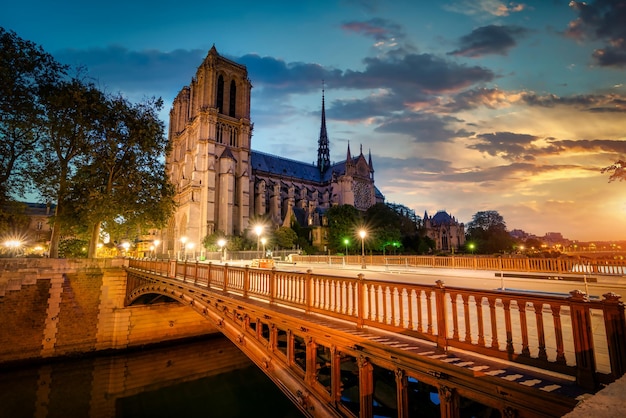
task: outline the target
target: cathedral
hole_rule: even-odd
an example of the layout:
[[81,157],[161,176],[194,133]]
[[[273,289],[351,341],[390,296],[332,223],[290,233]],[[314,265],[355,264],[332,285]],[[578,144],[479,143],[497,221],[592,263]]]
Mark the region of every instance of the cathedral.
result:
[[323,90],[317,164],[306,163],[252,150],[251,145],[253,124],[250,119],[250,102],[252,85],[245,66],[221,56],[213,45],[188,86],[183,87],[174,100],[170,113],[169,132],[169,150],[166,156],[166,169],[170,180],[175,187],[177,208],[163,236],[163,252],[180,251],[181,246],[195,244],[198,249],[205,236],[218,231],[228,235],[241,235],[250,227],[249,220],[262,216],[271,220],[271,227],[290,226],[293,221],[311,228],[313,245],[323,248],[325,236],[325,211],[333,205],[349,204],[362,211],[379,202],[384,202],[384,197],[374,184],[374,171],[370,152],[366,158],[361,147],[358,156],[353,156],[348,144],[345,161],[331,164]]

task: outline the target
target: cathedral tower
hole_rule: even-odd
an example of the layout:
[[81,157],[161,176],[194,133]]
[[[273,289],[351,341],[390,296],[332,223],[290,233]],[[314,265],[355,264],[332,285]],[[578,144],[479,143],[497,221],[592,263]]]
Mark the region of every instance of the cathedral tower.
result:
[[247,227],[250,201],[250,155],[252,127],[250,120],[250,98],[251,86],[246,67],[220,56],[213,45],[188,86],[184,87],[175,98],[170,112],[169,135],[170,150],[166,158],[166,167],[170,180],[176,188],[177,210],[170,222],[164,238],[164,251],[169,251],[172,256],[186,250],[193,243],[198,249],[204,237],[217,231],[230,235],[239,234]]

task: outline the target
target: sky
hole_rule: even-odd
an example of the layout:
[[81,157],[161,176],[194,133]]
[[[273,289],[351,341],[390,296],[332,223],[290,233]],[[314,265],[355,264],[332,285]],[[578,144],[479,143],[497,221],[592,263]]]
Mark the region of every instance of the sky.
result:
[[467,224],[477,212],[493,210],[501,214],[509,230],[520,229],[538,236],[558,231],[567,239],[585,241],[626,240],[626,182],[610,182],[601,169],[626,156],[626,0],[590,0],[586,2],[549,0],[511,2],[496,0],[417,0],[216,1],[63,1],[36,0],[4,3],[0,17],[0,26],[39,45],[65,65],[81,66],[104,91],[123,94],[133,101],[160,96],[165,102],[162,119],[167,124],[173,98],[192,78],[213,44],[221,55],[247,66],[252,86],[251,118],[254,125],[252,149],[311,163],[317,160],[323,85],[332,163],[345,160],[348,143],[353,154],[371,152],[376,185],[389,202],[403,204],[421,216],[443,210]]

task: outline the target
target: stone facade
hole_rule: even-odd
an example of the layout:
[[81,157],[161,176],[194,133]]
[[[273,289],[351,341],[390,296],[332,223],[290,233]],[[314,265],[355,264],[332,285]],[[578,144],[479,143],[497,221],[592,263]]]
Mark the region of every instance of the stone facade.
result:
[[0,364],[74,355],[97,351],[121,349],[211,334],[218,332],[206,319],[179,303],[130,306],[124,306],[126,294],[126,272],[123,268],[127,261],[123,259],[74,260],[62,259],[5,259],[0,264],[0,320],[3,324],[3,330],[0,334]]
[[[350,204],[363,211],[378,202],[384,202],[384,197],[374,186],[374,172],[371,155],[366,158],[362,152],[353,158],[348,145],[345,161],[331,165],[323,94],[322,99],[322,112],[317,164],[310,164],[251,150],[252,126],[250,115],[251,84],[246,67],[219,55],[216,48],[212,47],[189,84],[179,92],[172,105],[169,132],[170,151],[166,157],[166,168],[171,182],[175,185],[178,208],[163,236],[163,252],[174,256],[184,249],[185,242],[199,245],[205,236],[219,231],[227,235],[242,235],[248,229],[250,219],[259,216],[270,218],[273,227],[288,225],[294,221],[312,228],[324,228],[324,212],[333,205]],[[322,245],[325,234],[317,232],[318,245]]]
[[459,250],[465,243],[465,233],[464,224],[457,221],[457,219],[444,211],[438,211],[435,215],[431,217],[425,211],[423,221],[423,227],[427,236],[435,241],[435,249],[439,251],[448,252],[454,252]]

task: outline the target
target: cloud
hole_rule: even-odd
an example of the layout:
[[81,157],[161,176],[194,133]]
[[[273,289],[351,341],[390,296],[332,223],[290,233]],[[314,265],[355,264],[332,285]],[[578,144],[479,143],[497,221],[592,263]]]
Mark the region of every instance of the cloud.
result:
[[520,96],[524,102],[531,106],[549,107],[562,106],[570,106],[584,111],[602,113],[626,112],[626,97],[618,94],[598,94],[576,95],[565,97],[560,97],[554,94],[542,95],[537,95],[533,93],[526,93]]
[[507,160],[517,161],[521,160],[532,161],[534,157],[531,152],[534,142],[538,139],[535,135],[522,134],[510,132],[497,132],[476,135],[477,143],[467,147],[494,156],[499,156]]
[[459,42],[459,49],[449,53],[449,55],[454,55],[472,57],[479,57],[490,54],[506,55],[510,49],[517,45],[517,39],[521,38],[527,34],[528,30],[522,27],[516,26],[509,26],[489,25],[474,29],[471,33],[460,38]]
[[388,87],[394,90],[403,91],[405,96],[411,92],[420,93],[442,93],[465,89],[473,84],[492,81],[495,77],[494,73],[490,70],[479,66],[468,66],[448,61],[432,54],[408,54],[400,58],[376,57],[370,57],[363,59],[366,66],[365,71],[358,71],[346,70],[343,79],[344,87],[361,88],[373,88]]
[[591,0],[587,2],[570,1],[570,7],[578,13],[578,17],[570,23],[566,31],[566,35],[578,40],[599,40],[608,43],[602,48],[596,49],[592,55],[596,63],[601,66],[621,68],[626,67],[626,6],[623,1],[607,0]]
[[601,139],[587,140],[583,139],[575,140],[560,140],[553,138],[541,138],[534,135],[510,132],[479,133],[473,138],[476,142],[466,147],[485,154],[511,161],[520,161],[531,162],[540,157],[584,153],[589,154],[593,153],[626,154],[626,141]]
[[402,26],[386,19],[380,18],[374,18],[367,21],[354,21],[346,22],[341,25],[342,29],[369,37],[373,38],[377,42],[381,42],[387,44],[396,42],[402,39],[406,39],[406,35],[403,30]]
[[387,133],[394,133],[406,135],[412,137],[417,143],[435,143],[450,142],[454,138],[468,135],[463,131],[457,131],[450,126],[459,120],[448,116],[440,116],[432,114],[418,113],[416,114],[407,114],[400,116],[393,116],[380,121],[379,125],[375,130],[376,132]]
[[444,9],[449,11],[472,16],[482,16],[486,14],[500,17],[523,11],[528,7],[525,4],[512,2],[506,2],[495,0],[463,0],[444,5]]
[[[186,50],[180,49],[169,52],[164,52],[156,50],[132,51],[118,45],[105,48],[93,48],[85,50],[67,49],[61,50],[55,53],[55,58],[61,62],[76,67],[85,67],[88,72],[87,76],[92,76],[97,83],[101,83],[105,89],[133,94],[145,93],[151,95],[164,95],[173,97],[183,86],[189,84],[191,77],[207,52],[203,50]],[[174,86],[175,91],[166,90],[164,86]]]

